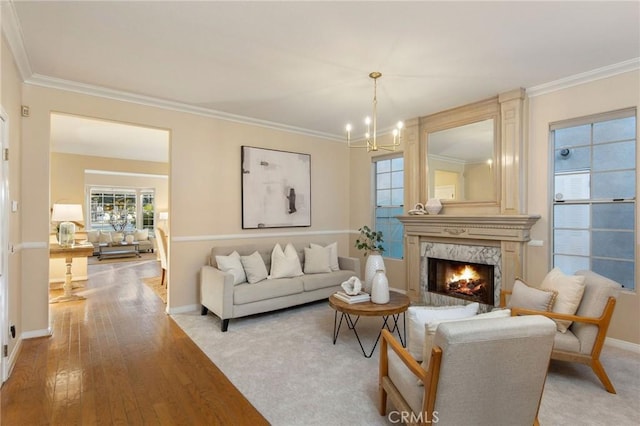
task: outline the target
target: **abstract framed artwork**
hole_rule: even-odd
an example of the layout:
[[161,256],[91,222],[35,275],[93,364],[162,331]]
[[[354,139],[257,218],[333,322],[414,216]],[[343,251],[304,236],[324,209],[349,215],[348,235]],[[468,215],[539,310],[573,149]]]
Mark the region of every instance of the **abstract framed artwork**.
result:
[[310,154],[305,154],[245,146],[242,146],[241,159],[242,187],[242,229],[290,227],[306,227],[311,226],[311,183]]

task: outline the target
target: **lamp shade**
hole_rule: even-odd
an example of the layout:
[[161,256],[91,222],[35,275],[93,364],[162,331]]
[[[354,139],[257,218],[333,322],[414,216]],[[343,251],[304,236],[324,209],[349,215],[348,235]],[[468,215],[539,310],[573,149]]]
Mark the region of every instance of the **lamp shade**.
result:
[[82,208],[81,204],[53,204],[53,210],[51,220],[53,222],[76,221],[82,221],[84,220]]

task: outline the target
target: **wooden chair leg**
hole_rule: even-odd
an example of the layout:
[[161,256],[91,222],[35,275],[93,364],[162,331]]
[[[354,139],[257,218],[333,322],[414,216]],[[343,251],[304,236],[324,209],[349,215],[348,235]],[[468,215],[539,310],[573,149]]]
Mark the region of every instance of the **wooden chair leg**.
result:
[[605,388],[609,393],[616,394],[615,389],[607,375],[599,359],[593,359],[591,362],[591,366],[594,372],[600,380]]
[[166,271],[163,267],[162,271],[161,280],[161,286],[164,285],[165,279]]

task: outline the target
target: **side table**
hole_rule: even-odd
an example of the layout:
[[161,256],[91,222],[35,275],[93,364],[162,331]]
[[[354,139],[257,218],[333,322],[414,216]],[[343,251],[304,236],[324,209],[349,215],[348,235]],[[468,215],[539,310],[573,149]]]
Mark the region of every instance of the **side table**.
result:
[[[396,332],[402,345],[406,346],[406,324],[405,313],[410,304],[410,298],[404,294],[393,291],[390,291],[390,301],[385,304],[376,304],[370,301],[350,304],[339,299],[332,294],[329,298],[329,306],[335,310],[334,317],[334,321],[333,344],[335,345],[344,318],[349,329],[353,330],[363,354],[366,358],[370,358],[374,351],[381,336],[382,330],[386,328],[392,333]],[[360,337],[357,332],[356,325],[361,316],[377,316],[382,317],[382,324],[379,332],[371,351],[367,354],[362,344]],[[398,321],[401,314],[403,321],[403,332],[401,335]],[[391,317],[393,322],[391,329],[388,318]],[[342,313],[338,323],[338,312]],[[355,316],[355,322],[352,316]]]
[[63,302],[86,299],[82,296],[76,295],[72,293],[72,261],[74,257],[88,257],[93,255],[93,245],[90,243],[76,243],[69,247],[63,247],[56,243],[52,243],[50,246],[50,258],[65,258],[66,268],[65,281],[63,287],[64,295],[53,298],[48,302],[52,303]]

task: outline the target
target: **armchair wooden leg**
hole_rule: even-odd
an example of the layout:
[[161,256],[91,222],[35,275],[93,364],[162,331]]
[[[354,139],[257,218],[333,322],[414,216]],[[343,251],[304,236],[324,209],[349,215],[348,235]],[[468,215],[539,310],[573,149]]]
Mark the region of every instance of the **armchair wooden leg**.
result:
[[388,374],[388,364],[387,341],[383,336],[380,349],[379,381],[379,412],[381,416],[385,416],[386,414],[387,393],[384,387],[383,383],[384,379]]
[[594,372],[598,377],[602,383],[605,388],[609,393],[616,394],[616,391],[604,369],[598,358],[591,361],[591,366]]

